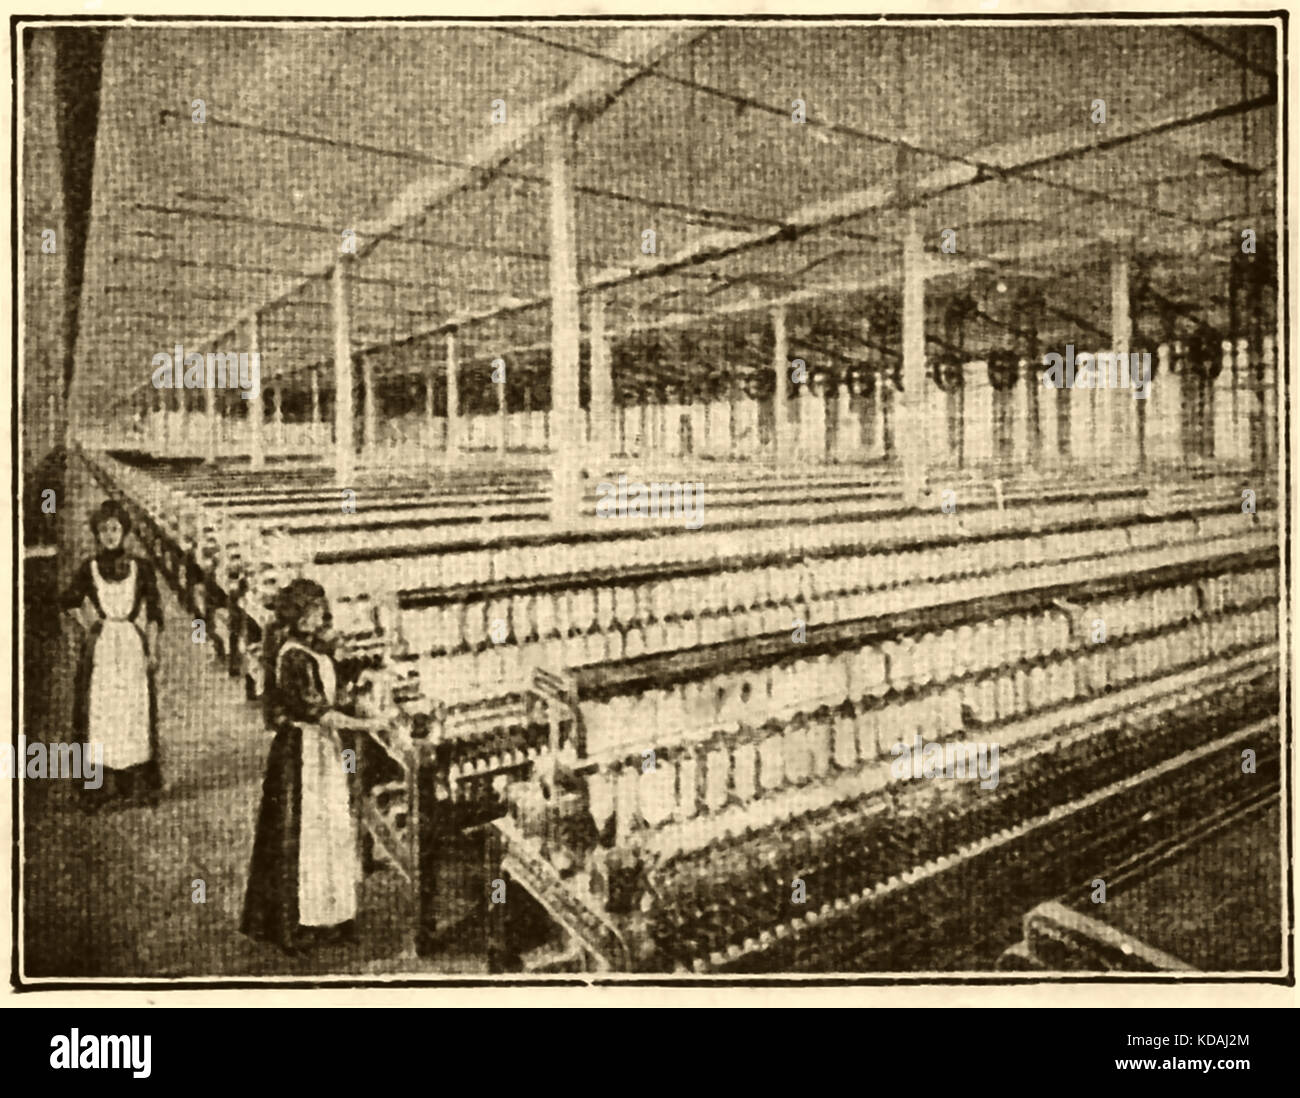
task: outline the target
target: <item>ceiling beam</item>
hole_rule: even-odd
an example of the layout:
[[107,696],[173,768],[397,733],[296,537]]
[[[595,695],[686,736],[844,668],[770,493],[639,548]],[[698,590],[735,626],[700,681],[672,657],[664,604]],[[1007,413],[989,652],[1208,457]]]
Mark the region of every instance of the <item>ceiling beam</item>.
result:
[[[916,196],[918,201],[999,179],[1013,179],[1052,163],[1067,162],[1085,155],[1259,108],[1276,100],[1273,95],[1226,104],[1184,103],[1180,109],[1155,122],[1144,124],[1115,120],[1103,142],[1081,126],[1064,133],[1042,135],[985,150],[977,160],[949,165],[920,179]],[[878,186],[800,208],[782,223],[746,232],[732,231],[714,233],[692,243],[683,254],[630,268],[606,269],[595,274],[584,291],[602,290],[686,271],[690,268],[768,245],[799,239],[865,215],[898,206],[901,201],[893,187]],[[462,314],[404,337],[401,344],[435,336],[457,328],[517,315],[549,305],[549,295],[469,314]],[[444,183],[417,183],[393,204],[385,220],[393,225],[418,214],[410,212],[427,199],[434,202],[452,185]],[[698,314],[674,314],[627,330],[686,327],[708,319]],[[786,299],[792,303],[811,300],[827,290],[799,290]],[[745,312],[771,305],[742,302],[722,312]],[[499,159],[511,156],[506,147],[496,147],[493,155]],[[372,236],[359,245],[365,250],[378,244]]]
[[[407,186],[378,218],[357,222],[357,258],[363,258],[404,226],[461,191],[486,180],[522,150],[542,136],[553,121],[576,111],[592,116],[604,110],[647,69],[704,33],[706,28],[694,26],[641,26],[625,30],[609,44],[610,53],[631,68],[612,71],[610,65],[592,62],[580,69],[562,92],[526,109],[508,125],[492,127],[488,135],[476,144],[466,167],[452,169],[452,178],[420,179]],[[330,254],[305,276],[309,279],[326,277],[338,261],[333,248]],[[285,293],[262,307],[271,307],[289,295]]]
[[[988,149],[980,156],[981,165],[954,163],[922,176],[915,184],[914,199],[920,201],[1002,178],[1013,178],[1031,167],[1042,167],[1057,158],[1068,161],[1102,148],[1107,149],[1179,128],[1203,124],[1205,120],[1256,109],[1276,100],[1273,95],[1216,106],[1186,105],[1154,123],[1114,121],[1112,135],[1100,143],[1091,132],[1076,126],[1065,132],[1041,135]],[[788,216],[785,224],[744,232],[734,231],[709,234],[693,242],[678,256],[651,261],[636,268],[611,268],[596,273],[584,288],[585,292],[600,291],[677,272],[705,263],[744,253],[763,246],[788,241],[879,211],[901,206],[895,187],[879,185],[801,207]],[[414,337],[430,336],[549,304],[549,293],[526,303],[457,317],[418,333]]]

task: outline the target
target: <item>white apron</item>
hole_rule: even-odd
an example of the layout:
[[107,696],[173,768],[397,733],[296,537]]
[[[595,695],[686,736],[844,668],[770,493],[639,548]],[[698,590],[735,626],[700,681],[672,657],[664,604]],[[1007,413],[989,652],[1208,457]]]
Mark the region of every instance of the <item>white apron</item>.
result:
[[[314,723],[294,722],[301,731],[301,793],[298,862],[298,890],[299,924],[305,926],[332,926],[355,918],[357,909],[356,889],[361,875],[341,741],[337,733]],[[326,704],[333,706],[336,692],[335,670],[331,659],[292,641],[282,647],[277,660],[277,682],[284,653],[296,647],[310,655],[318,668]]]
[[98,603],[104,617],[92,651],[89,687],[87,742],[103,744],[103,765],[119,771],[148,761],[153,757],[149,730],[149,693],[144,638],[130,616],[135,603],[137,572],[136,562],[130,561],[128,575],[122,581],[110,582],[103,577],[96,561],[92,560],[90,568]]

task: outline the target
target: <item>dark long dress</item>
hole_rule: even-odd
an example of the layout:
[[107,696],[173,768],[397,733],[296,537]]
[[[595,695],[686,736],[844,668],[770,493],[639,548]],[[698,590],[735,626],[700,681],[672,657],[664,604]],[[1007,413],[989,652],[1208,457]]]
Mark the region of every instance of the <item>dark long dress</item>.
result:
[[[98,643],[108,617],[100,601],[91,567],[93,561],[103,579],[112,584],[124,582],[134,564],[136,580],[129,618],[144,639],[138,620],[143,609],[145,622],[156,624],[161,634],[163,615],[154,569],[149,562],[119,551],[105,551],[84,562],[59,600],[60,610],[75,610],[88,603],[98,617],[84,638],[79,655],[75,686],[73,723],[76,736],[85,743],[90,741],[91,711],[91,684]],[[98,789],[86,791],[98,801],[152,794],[162,787],[161,774],[158,761],[157,696],[155,674],[146,664],[144,671],[148,696],[148,724],[149,760],[121,768],[110,767],[105,760],[103,785]]]
[[332,941],[355,940],[355,920],[349,920],[332,927],[302,926],[299,917],[299,839],[302,816],[302,731],[298,723],[316,724],[330,707],[315,659],[296,647],[285,652],[277,670],[273,656],[268,669],[266,708],[268,726],[275,734],[268,757],[241,927],[243,933],[256,940],[270,942],[291,953]]

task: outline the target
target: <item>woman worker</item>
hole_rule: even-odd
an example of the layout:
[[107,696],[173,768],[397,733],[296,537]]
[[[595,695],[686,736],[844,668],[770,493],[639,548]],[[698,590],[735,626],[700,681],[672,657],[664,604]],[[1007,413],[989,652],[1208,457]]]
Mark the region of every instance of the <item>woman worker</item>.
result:
[[324,590],[310,579],[296,578],[277,594],[274,607],[275,620],[266,637],[267,678],[264,699],[268,729],[275,734],[268,757],[241,927],[244,934],[295,954],[319,945],[356,940],[357,887],[361,878],[357,825],[351,808],[349,774],[339,730],[367,723],[336,709],[339,693],[336,666],[329,649],[326,629],[330,611]]
[[130,530],[130,519],[122,505],[107,499],[89,520],[98,545],[98,552],[81,566],[68,589],[60,597],[60,607],[67,618],[80,623],[87,606],[94,618],[82,641],[76,680],[74,723],[76,735],[87,745],[102,745],[104,781],[99,788],[86,791],[96,805],[126,798],[155,799],[161,784],[157,747],[157,713],[155,679],[158,639],[164,620],[154,571],[149,562],[125,552],[124,541]]

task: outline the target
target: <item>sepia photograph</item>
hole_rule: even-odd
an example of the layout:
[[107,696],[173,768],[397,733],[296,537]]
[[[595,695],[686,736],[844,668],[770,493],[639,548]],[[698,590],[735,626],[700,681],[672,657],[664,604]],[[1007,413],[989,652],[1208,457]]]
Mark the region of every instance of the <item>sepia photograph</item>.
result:
[[853,984],[1294,983],[1291,840],[1289,421],[1285,13],[1075,16],[388,16],[356,10],[316,17],[12,15],[14,713],[0,761],[12,801],[15,989],[322,986],[764,986],[797,979]]

